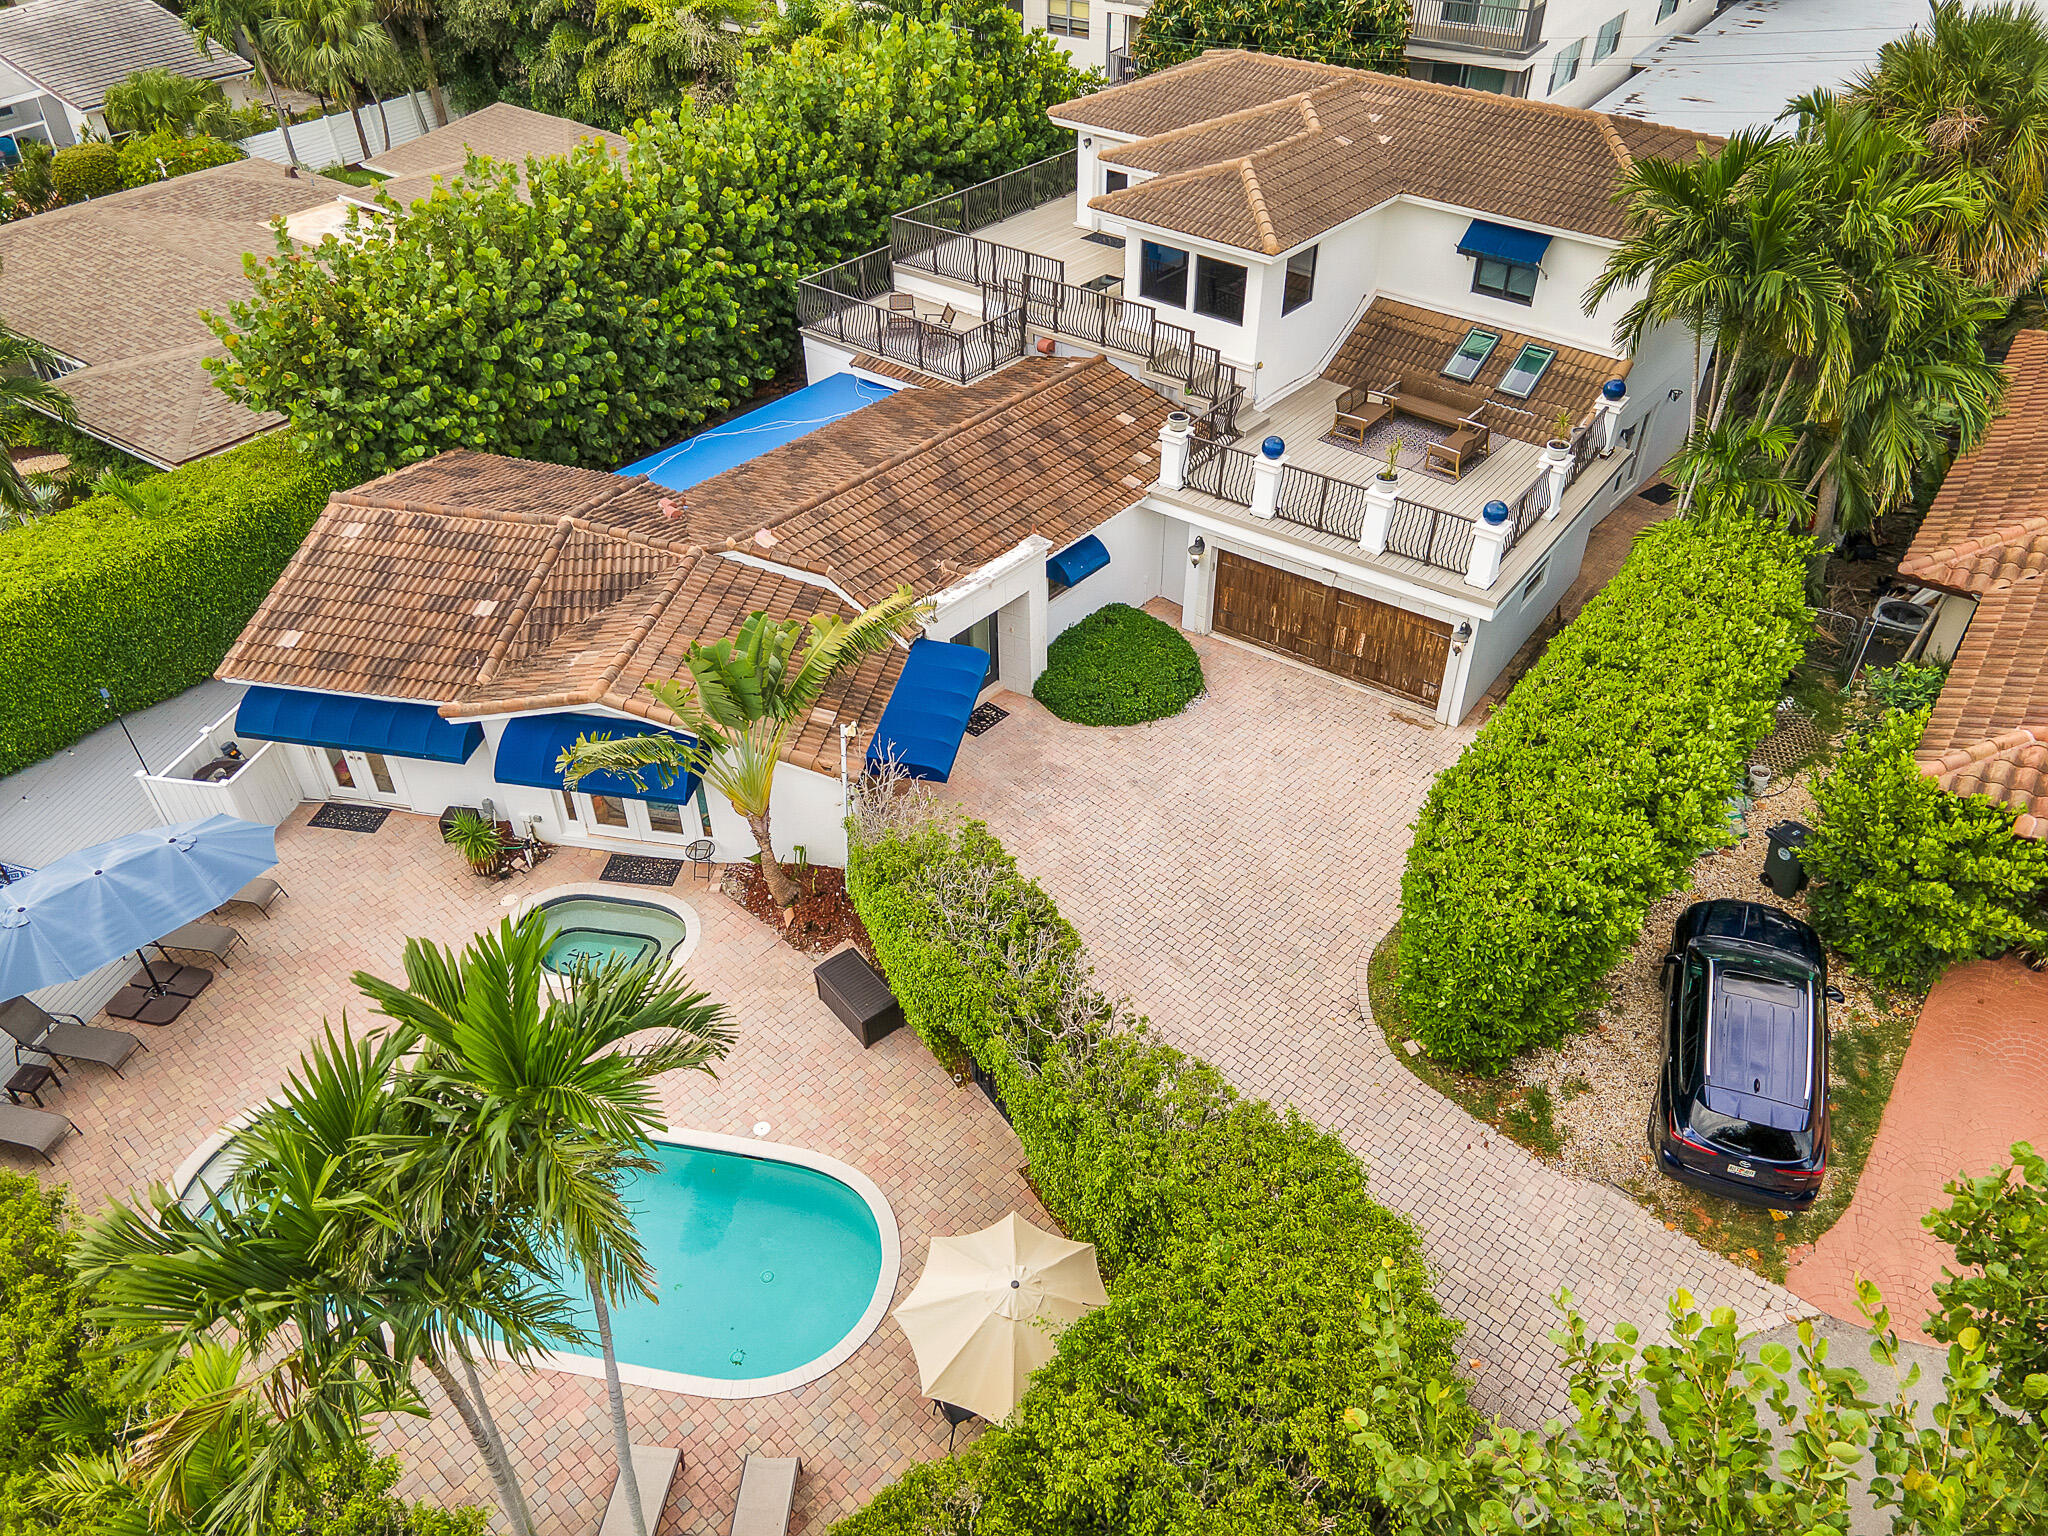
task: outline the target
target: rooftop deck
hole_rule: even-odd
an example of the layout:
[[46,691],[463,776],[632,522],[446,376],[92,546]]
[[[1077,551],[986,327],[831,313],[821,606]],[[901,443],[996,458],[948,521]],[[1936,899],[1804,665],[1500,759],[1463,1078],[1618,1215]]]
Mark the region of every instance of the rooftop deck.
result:
[[1069,195],[974,231],[974,238],[1059,261],[1065,268],[1064,282],[1082,288],[1099,279],[1111,276],[1121,278],[1125,269],[1124,247],[1102,243],[1111,236],[1094,236],[1074,223],[1074,201]]

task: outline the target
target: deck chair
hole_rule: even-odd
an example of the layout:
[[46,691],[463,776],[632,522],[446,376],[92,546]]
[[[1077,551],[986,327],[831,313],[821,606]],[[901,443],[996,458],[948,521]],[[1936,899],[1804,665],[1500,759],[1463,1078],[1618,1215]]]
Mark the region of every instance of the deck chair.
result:
[[260,876],[251,880],[231,897],[222,902],[216,911],[231,905],[254,906],[267,917],[270,908],[278,898],[288,894],[278,882],[266,876]]
[[47,1163],[54,1164],[53,1151],[66,1135],[78,1129],[68,1117],[40,1110],[0,1104],[0,1144],[36,1153]]
[[915,328],[919,322],[915,307],[915,298],[907,293],[892,292],[888,297],[887,327],[892,330],[901,327]]
[[239,931],[223,925],[193,922],[184,925],[155,941],[155,947],[160,950],[176,950],[204,954],[224,965],[230,949],[244,938]]
[[[674,1479],[681,1466],[682,1454],[677,1448],[631,1445],[632,1465],[648,1536],[654,1535]],[[602,1523],[599,1536],[632,1536],[633,1529],[630,1508],[621,1484],[616,1483]]]
[[106,1065],[121,1076],[121,1068],[136,1051],[147,1049],[138,1038],[126,1032],[87,1025],[75,1015],[53,1016],[25,996],[0,1004],[0,1026],[15,1042],[17,1061],[25,1049],[69,1061],[86,1061]]
[[745,1460],[742,1480],[728,1536],[786,1536],[793,1509],[795,1487],[801,1465],[800,1458],[750,1455]]

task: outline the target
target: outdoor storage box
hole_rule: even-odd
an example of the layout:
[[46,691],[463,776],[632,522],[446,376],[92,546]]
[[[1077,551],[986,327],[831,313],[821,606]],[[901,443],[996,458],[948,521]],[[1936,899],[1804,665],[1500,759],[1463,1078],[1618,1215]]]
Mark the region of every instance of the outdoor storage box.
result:
[[849,947],[831,956],[815,968],[814,973],[818,996],[867,1048],[905,1023],[903,1012],[886,983],[858,950]]

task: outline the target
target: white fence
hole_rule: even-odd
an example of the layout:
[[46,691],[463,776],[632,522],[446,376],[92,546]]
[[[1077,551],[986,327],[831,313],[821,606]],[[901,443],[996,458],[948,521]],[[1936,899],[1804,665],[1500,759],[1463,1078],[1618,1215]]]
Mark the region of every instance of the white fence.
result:
[[[383,103],[381,116],[377,105],[366,105],[359,111],[367,145],[357,136],[354,119],[347,110],[291,127],[290,134],[300,162],[316,169],[358,164],[392,147],[420,138],[436,126],[430,97],[423,90],[391,98]],[[282,131],[273,129],[242,140],[241,147],[251,156],[289,164]],[[385,123],[388,118],[389,142],[385,142]],[[451,122],[459,115],[451,111]]]
[[236,740],[231,713],[208,726],[186,751],[158,773],[134,775],[164,823],[176,823],[218,813],[272,826],[281,824],[304,797],[290,761],[290,747],[272,742],[247,744],[253,748],[230,778],[202,782],[191,775],[221,759],[223,746]]

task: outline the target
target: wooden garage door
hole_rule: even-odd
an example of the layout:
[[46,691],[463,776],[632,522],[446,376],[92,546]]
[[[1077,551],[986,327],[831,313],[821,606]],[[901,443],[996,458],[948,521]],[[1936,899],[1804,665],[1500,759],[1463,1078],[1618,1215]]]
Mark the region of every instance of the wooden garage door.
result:
[[1450,625],[1219,550],[1213,626],[1217,632],[1292,656],[1308,663],[1433,706],[1438,701],[1450,640]]

